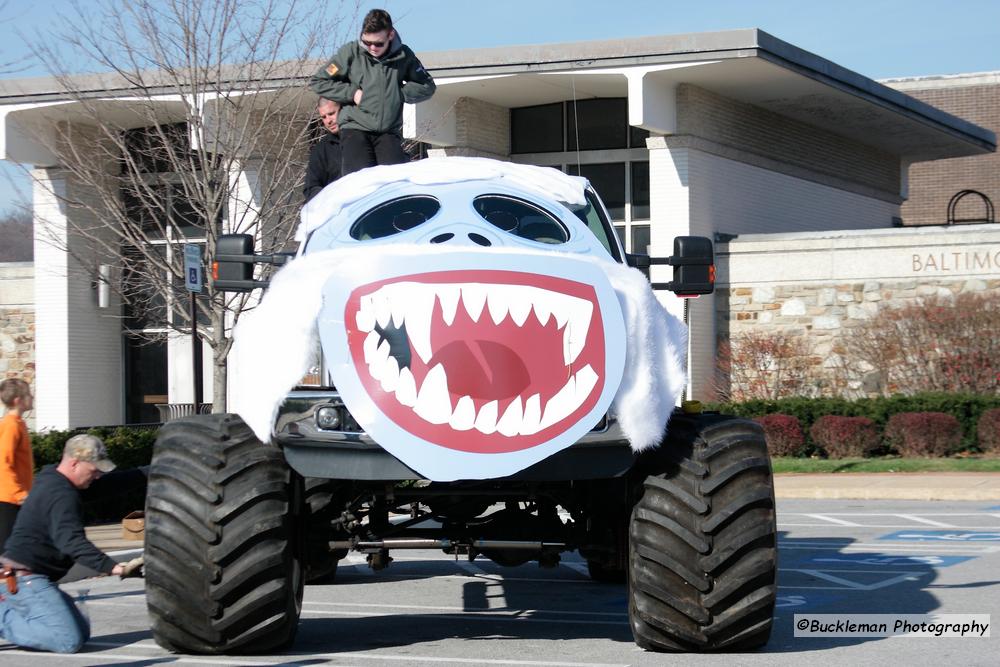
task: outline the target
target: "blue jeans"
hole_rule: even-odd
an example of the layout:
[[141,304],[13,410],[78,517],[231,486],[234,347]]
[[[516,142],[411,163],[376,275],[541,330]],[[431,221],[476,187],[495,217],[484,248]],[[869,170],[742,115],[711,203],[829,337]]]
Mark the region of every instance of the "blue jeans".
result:
[[70,596],[61,590],[44,575],[34,575],[18,576],[18,592],[12,595],[0,583],[0,635],[9,642],[21,647],[61,653],[76,653],[90,637],[89,621],[79,612]]

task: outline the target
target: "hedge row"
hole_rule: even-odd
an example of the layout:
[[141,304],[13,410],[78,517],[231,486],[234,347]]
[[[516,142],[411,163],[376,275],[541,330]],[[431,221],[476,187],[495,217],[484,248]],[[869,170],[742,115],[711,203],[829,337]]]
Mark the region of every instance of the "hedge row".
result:
[[[83,432],[90,433],[102,438],[108,450],[109,457],[121,470],[150,465],[155,440],[158,432],[157,428],[141,429],[130,427],[99,427],[82,430],[52,431],[31,434],[33,453],[36,469],[51,464],[56,464],[60,461],[65,443],[72,436]],[[89,523],[119,520],[131,511],[144,509],[145,489],[139,488],[111,497],[84,503],[85,520]]]
[[[807,447],[800,421],[794,415],[770,414],[755,418],[765,431],[769,452],[774,456],[801,456],[819,454],[834,459],[894,454],[906,457],[941,457],[956,453],[960,448],[962,437],[960,424],[953,415],[937,412],[899,413],[890,417],[883,432],[870,418],[827,415],[819,418],[809,430],[810,441]],[[995,429],[1000,423],[1000,409],[993,409],[984,413],[980,421],[980,431]],[[1000,443],[983,440],[981,446],[988,454],[1000,454]]]
[[[774,400],[756,400],[737,403],[709,404],[708,409],[749,418],[755,418],[770,414],[783,414],[797,418],[804,432],[808,434],[818,419],[827,415],[836,415],[849,417],[868,417],[879,430],[883,431],[893,415],[900,413],[938,412],[952,415],[960,424],[961,442],[958,448],[973,451],[985,451],[991,447],[981,439],[1000,432],[1000,423],[980,437],[979,426],[983,414],[992,409],[1000,408],[1000,396],[965,393],[923,393],[906,396],[900,395],[895,396],[852,400],[833,398],[789,398]],[[807,449],[815,444],[809,439],[805,444]]]

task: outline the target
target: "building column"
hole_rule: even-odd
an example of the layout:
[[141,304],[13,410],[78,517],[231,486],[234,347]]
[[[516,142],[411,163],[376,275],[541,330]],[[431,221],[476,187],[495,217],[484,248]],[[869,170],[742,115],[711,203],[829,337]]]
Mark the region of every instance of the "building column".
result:
[[67,305],[67,276],[68,256],[64,249],[67,240],[66,213],[60,198],[65,197],[66,177],[60,169],[32,169],[34,240],[34,282],[36,317],[36,349],[35,420],[37,429],[66,429],[69,425],[69,373],[68,344],[69,331]]
[[[65,429],[70,427],[121,423],[123,415],[122,349],[119,300],[112,295],[106,308],[100,308],[98,301],[98,266],[119,261],[108,257],[98,257],[74,231],[74,225],[79,224],[99,234],[100,225],[86,207],[70,210],[65,203],[69,199],[80,202],[90,195],[86,188],[76,187],[66,173],[56,168],[33,169],[33,187],[36,323],[36,428]],[[114,275],[120,268],[112,265]]]
[[[665,136],[652,136],[647,139],[650,159],[651,257],[666,257],[672,254],[674,237],[695,234],[692,228],[692,190],[691,183],[693,150],[680,147],[670,148]],[[714,295],[707,295],[692,299],[681,299],[666,291],[657,291],[657,297],[666,309],[688,325],[688,384],[685,394],[688,399],[711,400],[715,397],[716,356],[717,352]],[[672,278],[672,266],[651,267],[652,282],[669,282]]]

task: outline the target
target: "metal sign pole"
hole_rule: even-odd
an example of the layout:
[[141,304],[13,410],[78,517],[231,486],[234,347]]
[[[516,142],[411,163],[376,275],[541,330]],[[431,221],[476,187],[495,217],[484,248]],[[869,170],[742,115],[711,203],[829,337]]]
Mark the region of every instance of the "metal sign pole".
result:
[[202,345],[197,333],[197,314],[196,293],[192,291],[190,297],[191,337],[194,392],[193,391],[195,415],[199,413],[200,407],[203,400],[203,383],[202,354]]
[[201,292],[203,283],[202,268],[202,249],[200,244],[185,244],[184,249],[185,287],[190,293],[190,312],[191,334],[193,390],[194,414],[198,414],[203,398],[202,346],[197,333],[197,326],[198,318],[196,296]]

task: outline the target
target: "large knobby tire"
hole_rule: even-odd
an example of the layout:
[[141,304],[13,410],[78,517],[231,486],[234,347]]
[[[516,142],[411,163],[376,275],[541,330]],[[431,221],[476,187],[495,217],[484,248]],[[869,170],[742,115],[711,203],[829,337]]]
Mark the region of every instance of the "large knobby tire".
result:
[[645,478],[630,521],[629,618],[636,643],[645,649],[659,651],[743,651],[763,646],[769,639],[776,596],[777,559],[773,480],[763,432],[755,422],[717,415],[677,415],[669,424],[668,435],[656,457],[658,472]]
[[341,514],[342,507],[337,504],[339,484],[332,480],[321,478],[304,478],[304,498],[302,523],[304,527],[304,566],[306,583],[320,583],[329,584],[335,581],[339,561],[347,555],[347,549],[331,551],[328,543],[335,538],[347,537],[341,532],[335,532],[330,523]]
[[146,503],[145,556],[147,602],[155,641],[166,649],[179,652],[212,654],[269,652],[290,645],[296,634],[303,593],[303,580],[296,526],[301,480],[292,473],[277,445],[261,443],[239,417],[232,415],[207,415],[172,421],[162,427],[154,449]]

